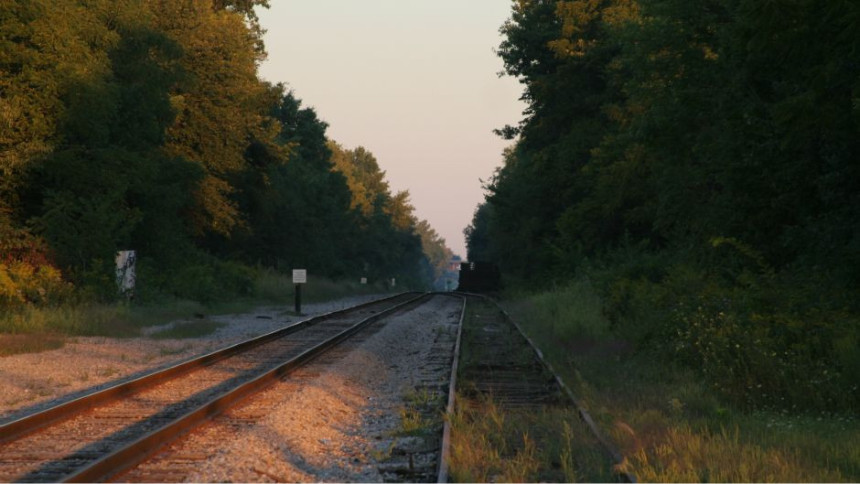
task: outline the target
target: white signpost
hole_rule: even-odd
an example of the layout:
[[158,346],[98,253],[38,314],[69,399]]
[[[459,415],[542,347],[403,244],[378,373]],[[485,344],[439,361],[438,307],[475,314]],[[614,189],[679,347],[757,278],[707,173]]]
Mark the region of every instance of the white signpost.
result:
[[292,274],[292,280],[295,286],[295,310],[296,314],[301,314],[301,285],[307,283],[307,269],[293,269]]
[[117,252],[115,260],[116,264],[116,282],[118,287],[119,293],[127,299],[133,299],[136,282],[136,274],[135,270],[136,260],[136,252],[133,250],[126,250]]
[[292,279],[294,284],[303,284],[307,282],[307,269],[293,269],[292,274]]

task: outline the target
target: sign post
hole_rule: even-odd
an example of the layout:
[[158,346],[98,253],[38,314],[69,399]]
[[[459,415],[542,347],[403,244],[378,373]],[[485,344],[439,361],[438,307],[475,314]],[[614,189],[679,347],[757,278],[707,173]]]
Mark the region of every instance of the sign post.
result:
[[136,266],[136,252],[133,250],[118,251],[115,258],[116,266],[115,276],[120,295],[124,296],[126,300],[130,300],[134,298],[136,279],[135,264]]
[[293,269],[292,274],[292,279],[295,286],[295,310],[296,314],[301,315],[301,285],[307,283],[307,273],[306,269]]

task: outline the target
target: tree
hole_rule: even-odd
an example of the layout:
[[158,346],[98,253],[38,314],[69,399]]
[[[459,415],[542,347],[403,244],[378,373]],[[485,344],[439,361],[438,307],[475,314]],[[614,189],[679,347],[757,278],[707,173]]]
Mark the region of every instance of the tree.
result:
[[211,0],[193,0],[186,2],[163,0],[151,4],[161,30],[183,49],[181,65],[186,75],[171,90],[171,102],[178,115],[167,133],[166,151],[169,156],[181,157],[199,164],[206,173],[195,194],[196,208],[191,214],[191,222],[198,236],[213,234],[228,237],[245,222],[232,197],[235,191],[230,179],[246,167],[244,155],[251,139],[270,140],[276,133],[267,130],[271,125],[266,118],[266,110],[271,102],[269,89],[257,78],[256,68],[263,55],[256,48],[257,40],[245,24],[244,14],[228,9],[214,9]]
[[[351,260],[353,234],[357,218],[350,211],[350,193],[344,177],[335,171],[325,135],[327,124],[319,119],[312,108],[301,108],[301,101],[291,92],[283,94],[283,86],[275,86],[275,91],[281,91],[280,100],[272,109],[272,118],[278,122],[279,130],[272,147],[257,141],[246,154],[249,166],[245,171],[240,185],[243,201],[240,205],[248,215],[248,230],[237,236],[233,250],[243,252],[245,258],[281,268],[307,267],[321,274],[338,277],[357,270]],[[329,241],[324,244],[312,242],[322,240]]]
[[421,239],[422,250],[433,270],[434,287],[439,285],[434,282],[445,275],[449,264],[454,255],[450,248],[448,248],[445,241],[426,220],[420,220],[415,227],[417,233]]

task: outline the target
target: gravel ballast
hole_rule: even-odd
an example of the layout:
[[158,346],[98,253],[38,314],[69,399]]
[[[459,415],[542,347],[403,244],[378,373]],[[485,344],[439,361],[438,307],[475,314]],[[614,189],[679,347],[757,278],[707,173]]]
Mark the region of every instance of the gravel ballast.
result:
[[[410,469],[427,456],[426,468],[435,467],[434,458],[422,448],[438,443],[404,433],[404,412],[419,389],[441,388],[447,384],[450,356],[463,301],[458,298],[436,295],[427,302],[372,325],[358,337],[329,352],[182,439],[165,448],[154,458],[118,479],[136,482],[238,482],[311,482],[379,482],[392,479],[392,472],[404,466],[396,461],[405,448]],[[208,318],[226,324],[208,337],[181,340],[77,338],[62,348],[41,353],[0,358],[0,380],[16,393],[3,395],[3,422],[69,399],[76,395],[113,384],[284,326],[305,317],[354,305],[375,297],[364,297],[305,307],[306,316],[286,318],[284,308],[263,308],[243,315]]]
[[[0,424],[91,392],[212,351],[251,337],[267,333],[299,320],[356,305],[386,296],[382,295],[365,295],[345,298],[330,302],[302,305],[303,316],[291,316],[291,307],[279,306],[261,307],[245,314],[211,316],[207,319],[224,324],[213,333],[204,337],[185,339],[157,339],[147,336],[136,338],[70,337],[62,348],[41,352],[0,357],[0,386],[3,390],[0,400]],[[150,335],[170,327],[174,323],[146,329],[145,334]]]
[[[455,334],[462,302],[452,297],[436,296],[427,303],[385,320],[357,341],[332,351],[203,427],[120,479],[127,481],[246,482],[381,482],[393,449],[407,447],[416,438],[402,434],[401,413],[407,404],[408,397],[433,365],[432,343],[441,334]],[[447,381],[446,374],[436,376]]]

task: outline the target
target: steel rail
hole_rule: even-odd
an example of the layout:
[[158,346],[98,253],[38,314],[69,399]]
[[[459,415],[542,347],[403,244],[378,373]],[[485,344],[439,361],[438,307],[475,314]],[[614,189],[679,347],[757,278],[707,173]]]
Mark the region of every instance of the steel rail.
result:
[[464,322],[467,304],[467,297],[458,296],[462,298],[463,302],[452,360],[447,403],[444,420],[442,441],[437,476],[437,483],[447,483],[448,479],[450,452],[451,426],[450,420],[454,414],[456,395],[456,380],[459,362],[460,349]]
[[347,329],[307,350],[274,368],[230,390],[226,391],[149,433],[113,452],[63,477],[62,482],[93,482],[106,480],[144,461],[160,448],[186,433],[196,426],[218,415],[244,398],[259,391],[352,336],[359,331],[374,322],[422,299],[427,298],[430,294],[422,294],[361,320]]
[[[468,297],[480,298],[493,303],[504,316],[507,321],[515,327],[518,332],[526,341],[542,365],[548,370],[565,394],[573,404],[577,411],[578,416],[589,429],[592,434],[600,444],[606,454],[616,466],[620,466],[624,461],[624,456],[620,453],[612,442],[607,438],[575,395],[545,358],[540,350],[526,334],[521,327],[499,304],[495,299],[482,294],[455,292]],[[632,483],[639,482],[633,473],[614,470],[612,471],[625,482]]]
[[10,442],[31,433],[73,417],[78,414],[99,405],[120,399],[188,373],[196,369],[205,367],[231,356],[242,353],[260,345],[288,335],[312,325],[339,315],[410,294],[406,292],[392,296],[371,301],[354,306],[318,315],[292,324],[283,328],[229,346],[209,353],[145,375],[130,381],[118,384],[110,387],[17,419],[0,426],[0,445]]

